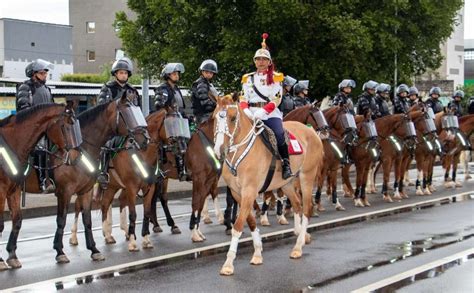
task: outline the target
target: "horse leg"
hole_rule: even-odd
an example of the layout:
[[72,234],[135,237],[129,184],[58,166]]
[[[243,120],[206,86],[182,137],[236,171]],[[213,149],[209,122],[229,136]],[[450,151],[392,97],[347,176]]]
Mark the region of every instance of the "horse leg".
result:
[[102,229],[106,244],[113,244],[117,242],[112,235],[112,203],[114,195],[116,191],[110,187],[103,192],[103,196],[100,203],[101,204],[102,224]]
[[288,225],[289,223],[285,216],[283,212],[283,206],[285,197],[281,189],[278,189],[277,192],[277,207],[276,211],[278,223],[281,225]]
[[251,215],[252,206],[257,196],[257,191],[251,187],[247,187],[242,189],[241,198],[241,209],[236,221],[232,229],[232,236],[230,246],[227,255],[226,260],[223,266],[220,271],[220,274],[228,276],[234,274],[234,268],[233,263],[236,256],[238,245],[239,240],[242,234],[244,222],[248,217],[250,213]]
[[370,166],[368,165],[373,163],[369,162],[368,164],[364,164],[362,167],[361,189],[361,198],[363,205],[367,207],[371,206],[366,196],[366,184]]
[[402,169],[401,164],[402,166],[402,159],[399,155],[395,160],[395,176],[393,185],[394,191],[393,199],[397,200],[401,200],[402,198],[399,191],[399,184],[401,176]]
[[63,245],[63,240],[64,230],[66,223],[69,201],[70,203],[71,195],[68,193],[56,193],[58,205],[57,212],[56,224],[57,222],[57,228],[55,234],[53,248],[57,251],[56,259],[57,263],[68,263],[71,261],[67,257],[63,250],[64,246]]
[[263,202],[261,210],[260,223],[263,226],[271,226],[271,225],[268,219],[268,213],[267,213],[269,206],[271,200],[272,192],[265,192],[263,196],[264,201]]
[[232,196],[232,194],[229,187],[226,187],[226,208],[224,212],[224,224],[226,227],[226,234],[231,235],[229,234],[232,228],[233,221],[232,217],[232,213],[234,205],[238,205],[237,204],[235,200]]
[[[3,232],[4,230],[4,214],[5,204],[6,198],[5,200],[6,192],[6,188],[2,188],[1,190],[0,197],[0,239],[1,242]],[[0,251],[0,271],[7,270],[8,268],[8,266],[3,259],[1,253],[1,249]]]
[[354,206],[357,207],[364,207],[361,196],[361,187],[363,178],[361,162],[357,162],[356,167],[356,189],[354,195]]
[[315,194],[314,197],[316,205],[316,211],[319,212],[325,211],[325,209],[322,205],[321,200],[322,186],[318,184],[318,186]]
[[143,239],[142,244],[142,248],[146,249],[150,249],[154,247],[150,239],[150,234],[149,225],[151,220],[153,216],[152,209],[152,201],[154,200],[155,188],[155,184],[151,185],[146,194],[144,194],[143,204],[144,214],[142,226],[142,235]]
[[218,193],[217,184],[215,188],[214,187],[211,196],[213,200],[216,218],[217,218],[219,224],[222,225],[224,224],[224,216],[220,206],[218,195]]
[[453,182],[455,182],[455,187],[462,187],[462,183],[461,182],[456,180],[457,167],[460,161],[460,153],[455,155],[454,154],[453,161],[452,170],[452,174]]
[[256,224],[256,220],[253,214],[251,213],[250,212],[247,218],[247,223],[250,229],[253,242],[254,250],[254,252],[250,261],[250,264],[255,265],[261,265],[263,262],[263,255],[262,257],[263,246],[260,234]]
[[430,159],[429,163],[429,167],[428,172],[429,170],[427,184],[430,191],[432,193],[436,191],[436,189],[432,184],[432,178],[434,166],[435,158],[437,157],[433,156]]
[[78,230],[78,221],[79,215],[81,211],[81,204],[79,198],[76,198],[75,203],[75,215],[73,224],[71,230],[71,235],[69,241],[70,245],[73,246],[77,246],[78,244],[77,232]]
[[159,197],[160,197],[161,188],[161,183],[157,183],[152,185],[153,191],[150,204],[150,219],[149,219],[153,224],[153,229],[154,233],[159,233],[163,232],[162,228],[160,226],[158,221],[156,212],[157,210],[157,202]]
[[337,169],[335,170],[330,170],[329,173],[330,183],[332,195],[332,202],[334,206],[337,211],[344,211],[345,209],[343,205],[340,202],[337,195]]
[[392,167],[392,157],[388,156],[384,160],[382,164],[383,172],[383,179],[382,190],[383,200],[386,202],[392,203],[393,201],[391,197],[388,192],[388,189],[389,179]]
[[354,198],[354,191],[352,186],[350,182],[349,175],[349,170],[351,165],[344,165],[342,169],[341,170],[342,181],[342,185],[344,193],[344,197],[350,198]]
[[204,223],[207,224],[212,224],[213,222],[209,215],[208,200],[208,196],[206,196],[206,198],[203,204],[203,207],[201,213],[203,220]]
[[455,184],[454,183],[454,179],[449,177],[449,173],[451,168],[452,158],[452,156],[447,154],[443,159],[442,161],[442,165],[445,170],[444,179],[444,186],[447,188],[454,188]]
[[130,185],[128,188],[123,190],[122,192],[125,193],[128,203],[129,215],[129,219],[128,234],[130,238],[129,239],[128,249],[130,252],[134,252],[139,251],[139,249],[136,241],[137,239],[135,231],[136,225],[136,220],[137,216],[136,211],[135,200],[138,190],[132,189],[134,190],[132,190]]
[[205,240],[205,238],[201,231],[199,231],[199,226],[201,214],[202,209],[209,193],[207,189],[204,185],[205,180],[200,180],[198,179],[193,182],[192,205],[192,211],[190,220],[190,224],[191,236],[192,242],[201,242]]
[[470,172],[469,165],[469,160],[470,152],[472,152],[468,150],[466,151],[461,151],[461,155],[460,158],[462,167],[463,165],[464,175],[464,180],[466,181],[472,178],[470,174],[468,173]]
[[126,196],[123,192],[123,189],[120,193],[119,197],[120,207],[120,229],[124,232],[126,240],[128,241],[129,240],[128,227],[127,214],[127,210],[128,204]]
[[402,178],[400,180],[399,184],[399,188],[402,198],[409,198],[406,191],[404,189],[404,185],[406,181],[405,179],[405,175],[408,175],[408,170],[412,160],[412,156],[410,155],[409,155],[403,159],[402,164],[402,169],[403,167],[401,174]]
[[92,206],[92,190],[82,194],[78,194],[78,199],[79,197],[81,201],[82,211],[82,219],[85,231],[84,232],[86,243],[87,249],[91,251],[91,256],[92,260],[96,261],[100,261],[105,260],[105,258],[96,247],[96,244],[93,237],[92,226],[91,208]]
[[181,234],[181,232],[178,226],[175,224],[174,219],[173,219],[168,206],[168,199],[166,195],[166,190],[162,190],[160,198],[160,201],[163,209],[166,216],[168,226],[172,228],[171,229],[172,234]]
[[[21,268],[22,265],[18,258],[16,254],[17,245],[17,241],[22,224],[22,217],[20,203],[20,189],[17,185],[13,193],[6,197],[11,214],[12,222],[12,228],[6,249],[9,254],[8,258],[6,262],[10,267],[14,269]],[[3,215],[3,209],[2,212]]]

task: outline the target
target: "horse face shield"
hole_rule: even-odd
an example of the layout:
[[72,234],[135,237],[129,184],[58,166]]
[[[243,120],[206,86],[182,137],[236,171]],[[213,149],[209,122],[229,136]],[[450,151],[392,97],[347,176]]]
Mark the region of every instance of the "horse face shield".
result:
[[136,106],[129,102],[127,102],[126,106],[122,107],[119,112],[126,126],[132,143],[139,149],[145,148],[148,143],[150,138],[147,129],[147,124],[144,116],[140,108]]
[[375,123],[372,121],[368,121],[370,122],[364,122],[363,125],[363,129],[366,135],[371,139],[376,139],[378,136],[377,129],[376,131]]
[[450,114],[451,115],[446,115],[442,117],[442,128],[445,130],[452,130],[459,129],[459,125],[457,116]]
[[357,144],[358,140],[357,127],[355,121],[354,115],[350,113],[343,113],[342,115],[341,113],[340,121],[344,129],[344,135],[343,140],[344,144],[349,145],[353,145]]
[[434,120],[428,117],[425,117],[424,122],[424,134],[427,135],[425,134],[435,133],[437,131],[435,125]]
[[81,145],[83,141],[82,137],[80,124],[79,120],[74,117],[71,117],[71,123],[67,123],[63,125],[62,126],[63,135],[64,135],[66,143],[66,149],[69,149],[68,150],[77,148]]

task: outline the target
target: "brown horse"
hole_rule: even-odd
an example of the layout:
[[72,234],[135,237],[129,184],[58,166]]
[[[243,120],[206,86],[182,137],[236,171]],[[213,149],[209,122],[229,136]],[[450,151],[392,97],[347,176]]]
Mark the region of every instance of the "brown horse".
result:
[[[272,179],[266,180],[268,170],[274,159],[273,155],[258,136],[262,130],[257,129],[258,122],[247,117],[237,103],[238,98],[235,94],[234,97],[226,96],[218,99],[218,103],[214,113],[215,121],[215,151],[218,157],[223,157],[226,162],[222,172],[222,176],[230,188],[235,199],[239,202],[241,209],[232,230],[232,238],[226,261],[220,271],[221,275],[232,275],[234,271],[233,262],[236,256],[238,242],[243,230],[244,221],[247,221],[250,228],[255,250],[250,264],[262,264],[262,243],[255,218],[251,212],[253,204],[260,191],[272,190],[282,188],[283,192],[290,198],[294,211],[295,227],[295,234],[298,235],[297,242],[290,255],[291,258],[301,258],[304,243],[310,239],[306,231],[312,212],[312,191],[313,183],[322,166],[324,157],[322,142],[313,130],[297,122],[284,122],[285,128],[295,135],[302,146],[303,154],[291,157],[291,165],[294,172],[298,174],[299,185],[302,194],[303,208],[291,177],[283,181],[280,164],[276,164]],[[264,184],[265,180],[270,184]]]
[[473,133],[474,129],[474,114],[470,114],[459,118],[459,130],[456,130],[454,134],[458,140],[450,141],[446,141],[446,148],[447,152],[442,161],[443,167],[445,170],[445,180],[448,181],[450,168],[452,168],[452,174],[450,183],[448,187],[461,187],[462,183],[456,180],[457,165],[459,164],[460,160],[461,153],[467,149],[465,148],[470,146],[468,138]]
[[[63,105],[51,104],[41,104],[19,112],[17,115],[10,116],[0,121],[0,135],[3,139],[6,145],[1,145],[3,158],[1,161],[2,168],[0,172],[0,236],[4,229],[4,220],[3,218],[5,201],[7,201],[11,213],[12,223],[12,228],[6,249],[9,254],[6,265],[0,254],[0,271],[9,268],[20,268],[22,265],[16,254],[17,244],[17,240],[22,224],[22,219],[20,201],[21,185],[25,178],[24,173],[27,168],[29,155],[42,136],[46,134],[50,141],[58,146],[59,149],[65,149],[66,145],[62,130],[63,125],[70,122],[73,112],[69,107],[65,108]],[[11,156],[16,157],[12,163],[15,164],[16,175],[14,171],[3,171],[8,169],[7,159],[4,152],[7,152],[7,144]]]
[[[57,225],[53,248],[57,251],[56,261],[59,263],[67,263],[69,260],[63,250],[63,237],[66,221],[69,203],[73,194],[77,194],[82,212],[82,218],[85,229],[86,246],[91,252],[91,258],[94,260],[101,260],[105,259],[96,247],[92,232],[91,210],[92,196],[92,188],[96,180],[96,173],[86,169],[79,164],[62,165],[54,170],[54,176],[56,184],[55,194],[58,202]],[[124,95],[118,100],[96,106],[78,115],[80,123],[83,141],[82,148],[93,162],[98,162],[101,148],[113,135],[125,135],[132,131],[127,128],[122,112],[132,105],[128,98]],[[32,193],[36,193],[40,192],[37,180],[34,176],[28,176],[26,183],[26,191]],[[59,163],[57,158],[53,163]]]

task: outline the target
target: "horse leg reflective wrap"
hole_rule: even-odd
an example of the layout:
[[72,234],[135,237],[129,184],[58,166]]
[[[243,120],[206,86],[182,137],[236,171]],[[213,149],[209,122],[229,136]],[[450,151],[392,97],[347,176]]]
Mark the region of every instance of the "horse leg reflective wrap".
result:
[[385,183],[383,183],[382,188],[382,192],[381,192],[383,196],[387,195],[388,189],[388,185]]
[[227,188],[226,195],[226,208],[224,212],[224,225],[226,226],[226,230],[230,230],[232,227],[232,213],[234,205],[236,205],[236,203],[235,203],[230,190],[228,186]]
[[[92,229],[92,225],[91,212],[90,207],[83,207],[82,214],[82,218],[84,227],[86,244],[87,249],[91,250],[92,253],[99,253],[99,251],[96,247],[96,244],[93,237]],[[81,196],[85,196],[87,195],[83,195]]]
[[283,213],[283,200],[282,198],[278,198],[277,201],[277,205],[276,212],[277,216],[281,216]]
[[365,199],[366,195],[366,184],[362,184],[361,189],[361,194],[360,198],[363,199]]
[[315,201],[318,205],[320,203],[321,199],[321,189],[322,188],[318,187],[316,192],[315,195]]
[[354,195],[355,199],[360,198],[360,188],[358,185],[355,190]]
[[232,253],[236,254],[238,247],[239,240],[242,234],[242,232],[239,232],[234,229],[232,229],[232,235],[231,242],[229,248],[229,252],[234,252]]
[[444,175],[444,181],[448,181],[449,176],[449,172],[447,170]]
[[456,171],[453,165],[452,174],[452,181],[455,182],[456,180]]
[[164,198],[163,193],[161,193],[160,200],[163,209],[166,216],[168,226],[173,227],[175,226],[175,223],[170,212],[168,205],[168,201]]
[[337,192],[334,188],[332,191],[332,202],[333,204],[337,204],[338,203]]
[[191,213],[190,221],[190,225],[189,226],[190,230],[192,230],[196,228],[197,229],[199,225],[198,216],[198,211],[194,211],[196,212]]
[[422,187],[424,190],[427,186],[427,181],[426,177],[423,177],[422,183]]

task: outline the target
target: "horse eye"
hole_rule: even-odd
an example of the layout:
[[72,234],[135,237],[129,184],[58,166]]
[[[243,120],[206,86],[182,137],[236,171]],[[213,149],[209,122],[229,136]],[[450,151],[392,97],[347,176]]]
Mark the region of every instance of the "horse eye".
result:
[[236,116],[232,117],[231,117],[230,121],[233,122],[237,121],[236,120]]

